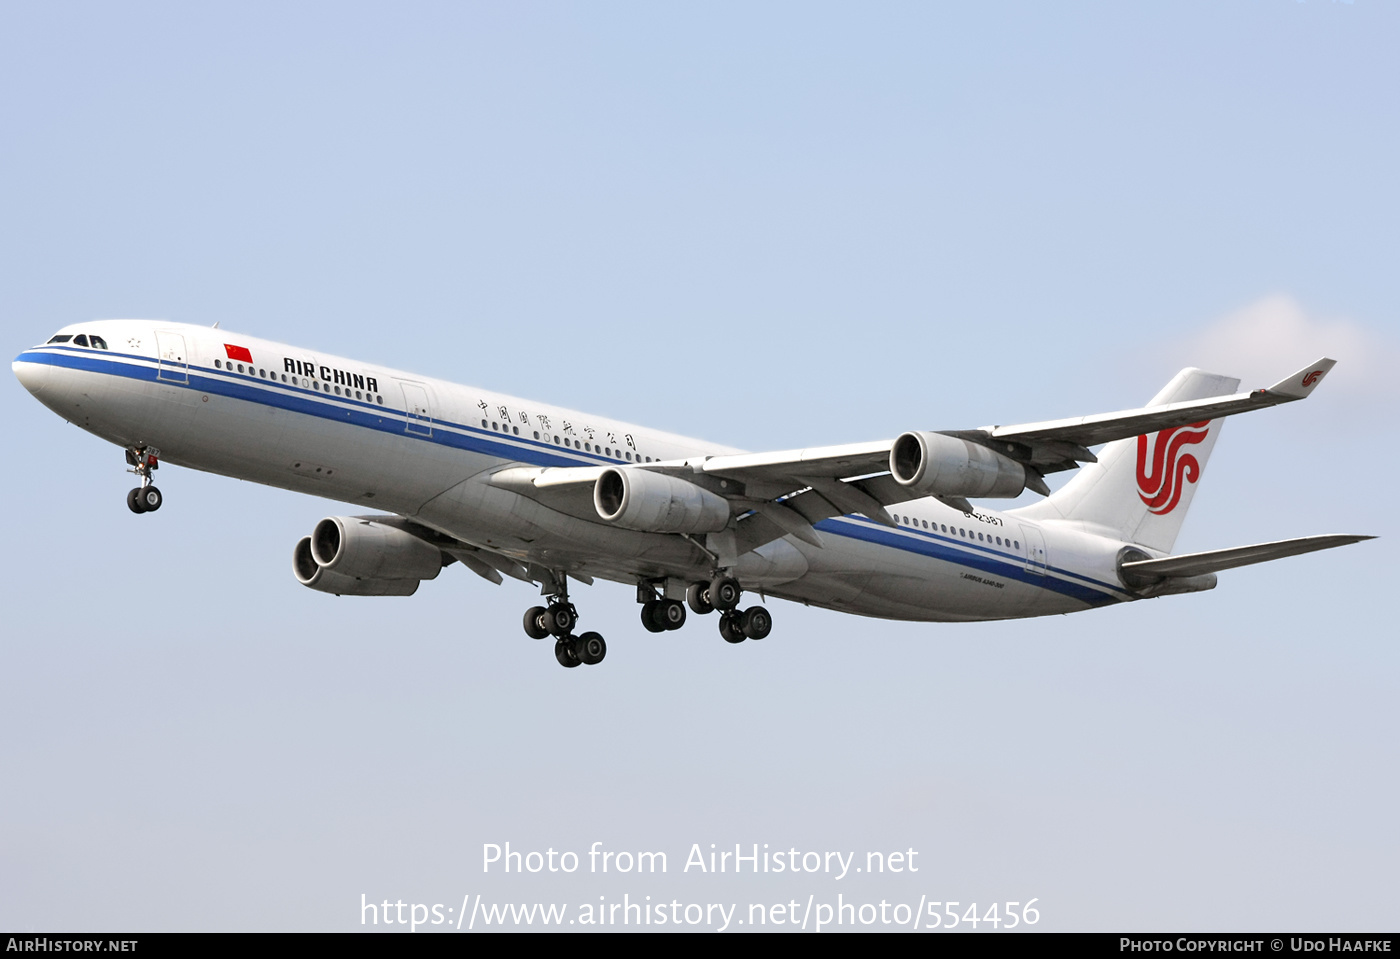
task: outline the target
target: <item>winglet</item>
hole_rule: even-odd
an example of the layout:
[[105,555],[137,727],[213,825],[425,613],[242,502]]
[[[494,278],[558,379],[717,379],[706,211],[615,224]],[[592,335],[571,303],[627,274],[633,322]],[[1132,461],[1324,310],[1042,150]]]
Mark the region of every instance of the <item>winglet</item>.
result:
[[1264,393],[1278,395],[1293,399],[1301,399],[1307,397],[1337,362],[1329,358],[1323,357],[1287,378],[1267,388]]

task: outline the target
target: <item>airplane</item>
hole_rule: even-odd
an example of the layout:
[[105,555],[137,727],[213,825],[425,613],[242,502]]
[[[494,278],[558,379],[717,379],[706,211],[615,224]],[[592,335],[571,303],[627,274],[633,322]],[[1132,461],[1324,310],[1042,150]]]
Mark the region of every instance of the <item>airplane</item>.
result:
[[[890,440],[762,453],[744,452],[622,422],[217,329],[161,321],[103,320],[71,325],[15,358],[12,369],[26,390],[64,419],[121,447],[139,483],[126,497],[132,513],[155,513],[164,501],[152,475],[165,462],[342,501],[376,513],[324,518],[293,547],[293,575],[310,589],[342,596],[408,596],[454,562],[499,586],[508,577],[538,586],[545,601],[526,610],[523,631],[534,640],[553,638],[556,661],[569,668],[603,661],[608,645],[596,630],[574,634],[579,617],[568,584],[603,579],[635,586],[644,628],[652,633],[679,629],[688,615],[717,613],[720,636],[731,644],[768,637],[773,621],[764,604],[743,604],[754,593],[849,613],[896,620],[964,622],[1045,616],[1215,587],[1219,571],[1374,538],[1331,534],[1171,556],[1171,551],[1225,417],[1309,397],[1335,363],[1324,357],[1266,388],[1237,393],[1239,380],[1188,367],[1142,408],[1068,419],[948,431],[912,430]],[[1017,498],[1027,488],[1045,498],[1002,513],[970,501]],[[1052,494],[1045,475],[1070,469],[1079,472]]]

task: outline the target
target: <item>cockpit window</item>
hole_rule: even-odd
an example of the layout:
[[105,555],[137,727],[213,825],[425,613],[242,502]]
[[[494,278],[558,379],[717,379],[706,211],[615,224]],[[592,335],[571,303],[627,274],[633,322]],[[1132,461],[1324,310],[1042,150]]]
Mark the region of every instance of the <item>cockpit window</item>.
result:
[[58,334],[49,339],[48,344],[71,343],[76,346],[95,348],[105,350],[110,349],[104,338],[94,334]]

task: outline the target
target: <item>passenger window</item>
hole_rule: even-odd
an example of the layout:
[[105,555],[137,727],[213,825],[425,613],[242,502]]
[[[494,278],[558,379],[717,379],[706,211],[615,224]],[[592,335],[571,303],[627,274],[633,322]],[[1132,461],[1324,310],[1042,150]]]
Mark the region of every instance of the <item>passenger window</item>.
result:
[[512,427],[512,432],[513,434],[518,436],[519,435],[519,431],[518,427]]
[[533,437],[536,441],[540,439],[540,435],[538,431],[534,431],[533,433]]
[[222,368],[221,366],[221,362],[219,359],[215,359],[214,364],[215,362],[216,369],[218,369]]

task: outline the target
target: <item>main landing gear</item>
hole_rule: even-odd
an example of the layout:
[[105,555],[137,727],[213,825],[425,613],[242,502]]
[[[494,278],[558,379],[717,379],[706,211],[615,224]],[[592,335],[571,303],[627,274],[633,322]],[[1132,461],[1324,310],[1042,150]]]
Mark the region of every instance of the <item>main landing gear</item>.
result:
[[[638,582],[637,597],[641,607],[641,621],[647,631],[657,633],[678,629],[687,621],[688,611],[700,616],[719,611],[719,632],[728,643],[737,644],[749,639],[762,641],[772,630],[772,617],[764,606],[738,607],[744,591],[736,579],[721,570],[709,581],[691,583],[687,589],[685,602],[657,595],[658,579]],[[523,629],[534,640],[554,639],[554,656],[561,666],[572,668],[581,664],[594,665],[605,659],[607,646],[603,636],[596,632],[572,633],[578,621],[578,612],[568,597],[566,576],[554,571],[553,577],[558,586],[546,605],[530,607],[523,616]]]
[[717,610],[721,612],[718,629],[726,642],[739,643],[746,639],[761,640],[770,634],[772,626],[771,616],[763,606],[754,606],[744,610],[738,608],[743,591],[737,580],[721,571],[709,581],[692,583],[687,589],[685,604],[673,599],[657,599],[651,582],[642,582],[638,588],[638,600],[642,603],[641,618],[644,627],[653,634],[679,628],[686,622],[686,607],[697,615],[706,615]]
[[135,513],[153,512],[159,509],[163,502],[163,497],[159,489],[152,485],[152,472],[159,467],[159,450],[151,447],[129,447],[126,451],[126,460],[131,469],[140,479],[141,485],[127,493],[127,504],[130,510]]
[[561,584],[559,592],[552,596],[548,606],[535,606],[525,612],[523,624],[526,634],[533,639],[540,640],[551,636],[555,638],[554,655],[561,666],[572,668],[581,664],[592,665],[600,663],[605,657],[607,648],[604,638],[597,632],[586,632],[578,636],[571,635],[578,618],[577,611],[568,598],[566,578],[560,573],[558,580]]

